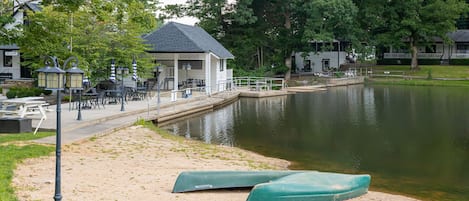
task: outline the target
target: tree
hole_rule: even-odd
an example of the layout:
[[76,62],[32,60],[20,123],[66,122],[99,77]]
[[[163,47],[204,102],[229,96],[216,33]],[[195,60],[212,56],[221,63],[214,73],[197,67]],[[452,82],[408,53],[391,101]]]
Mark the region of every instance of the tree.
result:
[[291,57],[294,51],[308,50],[309,44],[312,40],[320,40],[331,41],[337,37],[345,40],[352,39],[356,30],[354,23],[357,9],[351,0],[334,0],[330,1],[322,0],[240,0],[235,4],[229,4],[224,0],[188,0],[188,6],[179,5],[167,6],[168,13],[176,16],[187,15],[197,17],[200,21],[199,25],[232,51],[236,57],[234,63],[235,67],[253,71],[253,67],[264,67],[272,71],[284,72],[286,80],[290,78],[291,64]]
[[80,67],[93,80],[108,78],[111,59],[115,59],[117,64],[126,67],[130,67],[133,57],[138,58],[139,74],[152,73],[149,69],[153,67],[152,58],[144,51],[148,48],[144,45],[141,35],[148,32],[156,27],[157,22],[149,3],[138,0],[116,0],[112,1],[100,0],[92,0],[90,4],[84,5],[79,5],[77,9],[63,9],[68,7],[52,4],[43,8],[42,12],[28,14],[29,25],[25,27],[20,43],[22,55],[25,60],[22,65],[30,65],[35,70],[43,65],[40,57],[46,55],[53,55],[59,58],[67,58],[73,54],[80,59]]
[[361,15],[359,19],[364,19],[367,21],[361,21],[362,26],[369,34],[376,44],[380,44],[399,48],[404,47],[408,47],[412,55],[411,70],[418,70],[418,46],[426,46],[432,43],[435,37],[440,37],[447,43],[451,42],[447,34],[452,31],[456,30],[456,22],[462,14],[469,11],[468,4],[463,0],[374,0],[359,0],[355,2],[359,5],[361,11]]

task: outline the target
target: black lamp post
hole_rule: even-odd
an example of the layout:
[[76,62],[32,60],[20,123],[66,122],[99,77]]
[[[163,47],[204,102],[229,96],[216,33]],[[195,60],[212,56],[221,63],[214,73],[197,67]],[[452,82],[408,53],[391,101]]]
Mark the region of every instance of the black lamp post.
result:
[[[64,82],[66,72],[59,68],[58,62],[56,57],[50,57],[50,56],[46,58],[46,64],[47,66],[38,70],[38,87],[42,87],[48,90],[55,90],[57,94],[57,99],[56,112],[57,116],[56,125],[56,165],[55,186],[54,201],[62,201],[61,188],[61,102],[60,91],[64,90],[65,86],[66,86],[72,89],[82,89],[83,85],[83,71],[82,71],[75,67],[78,70],[73,70],[67,71],[67,86]],[[64,67],[66,67],[69,61],[74,59],[78,65],[78,59],[75,57],[69,57],[64,63]],[[53,67],[48,66],[47,58],[53,61],[54,65]],[[81,80],[78,82],[79,78]]]
[[83,87],[84,73],[85,72],[80,69],[77,66],[79,62],[77,58],[75,57],[70,57],[64,62],[64,66],[62,67],[66,68],[69,61],[73,59],[75,60],[72,64],[72,68],[66,70],[66,87],[70,89],[74,89],[79,90],[79,98],[78,113],[77,120],[82,120],[81,109],[81,98]]
[[129,69],[124,67],[118,67],[117,70],[117,72],[121,74],[121,110],[119,111],[125,111],[124,104],[124,95],[125,91],[124,82],[124,74],[128,74],[129,73]]

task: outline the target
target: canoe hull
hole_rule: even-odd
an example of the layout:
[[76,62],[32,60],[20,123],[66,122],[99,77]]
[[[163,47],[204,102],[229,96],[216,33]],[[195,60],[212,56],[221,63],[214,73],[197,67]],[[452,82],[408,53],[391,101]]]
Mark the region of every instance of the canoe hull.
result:
[[215,189],[232,188],[244,188],[253,187],[258,184],[268,182],[290,175],[305,171],[189,171],[180,173],[177,179],[173,188],[173,193],[177,193],[194,191]]
[[367,193],[370,182],[370,175],[354,175],[319,172],[306,172],[287,176],[278,179],[271,182],[256,185],[252,190],[248,198],[248,201],[263,201],[267,200],[272,201],[338,201],[353,198]]
[[248,197],[247,201],[338,201],[353,198],[367,193],[371,179],[369,175],[354,175],[312,171],[191,171],[182,173],[178,176],[172,192],[176,193],[205,190],[231,188],[241,188],[254,187],[251,191]]

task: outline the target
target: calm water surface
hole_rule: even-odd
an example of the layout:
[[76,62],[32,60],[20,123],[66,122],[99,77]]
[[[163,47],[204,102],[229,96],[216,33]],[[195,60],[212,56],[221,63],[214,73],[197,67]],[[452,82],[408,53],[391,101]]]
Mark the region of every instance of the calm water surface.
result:
[[372,189],[376,190],[410,195],[425,200],[469,200],[469,88],[390,86],[356,86],[332,88],[327,91],[260,99],[242,99],[226,107],[211,113],[169,124],[162,127],[175,134],[201,140],[207,143],[228,145],[250,150],[269,156],[286,159],[294,163],[289,169],[304,169],[350,173],[366,173],[372,175]]

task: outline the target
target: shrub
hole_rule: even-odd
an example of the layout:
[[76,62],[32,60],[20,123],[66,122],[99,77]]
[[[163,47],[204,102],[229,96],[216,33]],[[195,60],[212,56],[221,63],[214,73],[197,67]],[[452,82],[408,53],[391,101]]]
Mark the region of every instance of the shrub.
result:
[[451,59],[450,62],[451,65],[469,65],[469,59]]
[[33,96],[40,96],[43,92],[44,90],[38,88],[20,87],[11,87],[7,94],[7,98],[13,98],[17,97],[17,98]]
[[52,90],[42,90],[42,92],[44,95],[48,95],[52,94]]
[[6,95],[8,99],[15,98],[16,96],[16,91],[10,90],[6,93]]
[[428,70],[427,80],[432,80],[432,70],[430,70],[432,69]]

